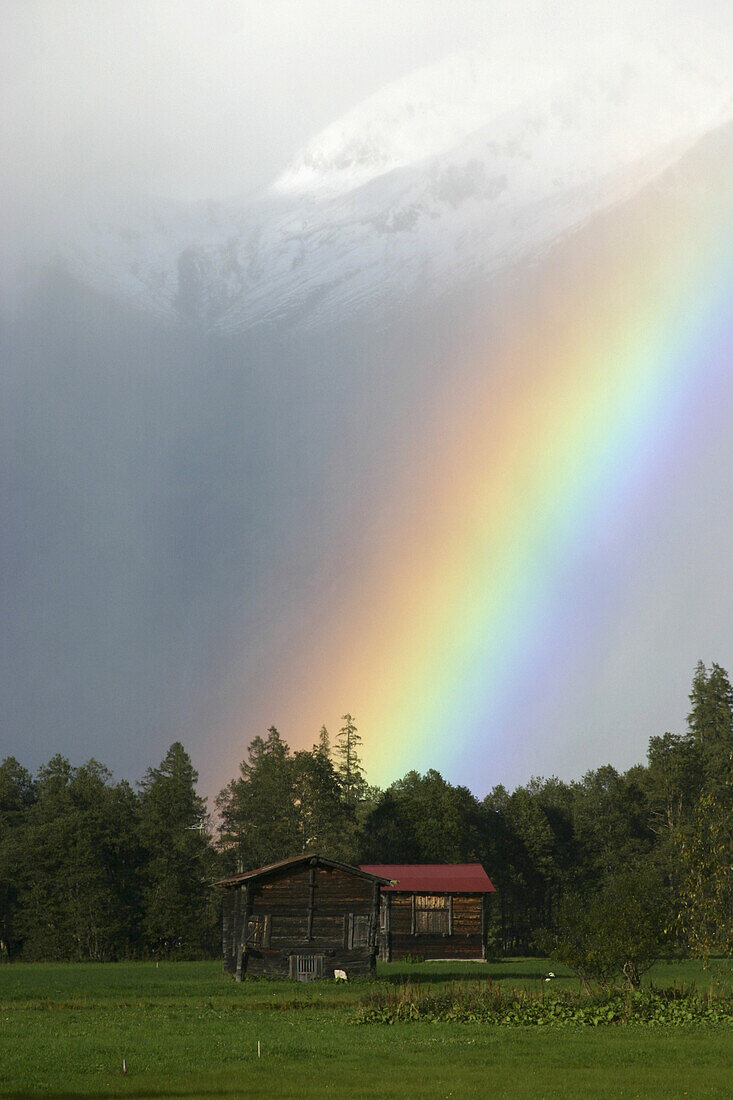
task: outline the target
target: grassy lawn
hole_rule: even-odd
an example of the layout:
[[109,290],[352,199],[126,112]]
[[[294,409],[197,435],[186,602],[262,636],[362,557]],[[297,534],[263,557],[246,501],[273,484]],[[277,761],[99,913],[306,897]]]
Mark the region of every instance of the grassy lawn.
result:
[[[343,985],[250,981],[238,985],[222,978],[217,962],[95,965],[17,964],[0,968],[0,1092],[3,1096],[226,1097],[458,1097],[491,1095],[518,1097],[728,1097],[733,1076],[733,1030],[719,1027],[652,1029],[635,1026],[556,1030],[463,1024],[354,1025],[349,1019],[356,1003],[374,986],[364,980]],[[521,959],[492,964],[391,965],[380,967],[380,980],[387,982],[468,982],[487,975],[510,986],[538,987],[549,968],[557,972],[556,984],[577,988],[577,981],[544,960]],[[695,983],[707,989],[711,976],[694,963],[660,963],[651,977],[658,984]],[[711,968],[715,984],[733,985],[731,961]],[[129,1073],[121,1074],[124,1056]]]

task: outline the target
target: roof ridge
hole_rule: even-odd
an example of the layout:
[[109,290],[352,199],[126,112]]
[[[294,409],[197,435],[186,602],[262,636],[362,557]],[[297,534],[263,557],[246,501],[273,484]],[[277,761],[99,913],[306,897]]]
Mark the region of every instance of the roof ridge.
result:
[[386,883],[391,880],[368,871],[357,865],[352,865],[320,855],[320,853],[304,853],[229,876],[212,883],[213,886],[228,886],[265,876],[302,863],[316,865],[323,865],[341,870],[360,877],[365,877],[376,881],[381,880]]

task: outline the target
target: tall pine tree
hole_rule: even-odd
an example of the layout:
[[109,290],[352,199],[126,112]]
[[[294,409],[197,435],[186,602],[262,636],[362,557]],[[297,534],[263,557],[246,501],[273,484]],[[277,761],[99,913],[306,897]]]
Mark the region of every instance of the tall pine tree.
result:
[[729,792],[733,771],[733,692],[727,672],[715,662],[708,670],[701,660],[696,667],[690,696],[691,708],[688,718],[688,726],[691,739],[697,751],[700,764],[702,786],[705,793],[721,796]]
[[345,724],[339,731],[335,756],[338,762],[338,771],[344,803],[350,810],[354,811],[366,792],[367,785],[359,752],[361,738],[351,715],[347,713],[341,717]]
[[255,737],[249,745],[247,759],[240,764],[240,777],[231,781],[219,795],[216,804],[221,818],[220,845],[231,871],[241,871],[257,867],[300,853],[302,845],[302,834],[299,824],[294,792],[294,761],[289,747],[273,725],[265,738]]
[[143,874],[143,930],[148,950],[155,955],[199,956],[209,950],[217,937],[210,884],[217,871],[216,860],[210,841],[205,800],[196,793],[198,774],[182,744],[175,741],[158,768],[149,768],[140,784],[140,837],[144,851]]

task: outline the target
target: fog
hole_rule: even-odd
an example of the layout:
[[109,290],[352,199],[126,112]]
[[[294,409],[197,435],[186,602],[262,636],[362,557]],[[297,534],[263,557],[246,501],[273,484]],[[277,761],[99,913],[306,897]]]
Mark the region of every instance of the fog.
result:
[[[263,191],[312,137],[385,84],[457,51],[474,50],[528,72],[570,62],[596,42],[679,44],[698,67],[725,73],[733,47],[733,7],[706,0],[652,0],[605,4],[543,0],[274,0],[249,2],[0,0],[0,142],[0,189],[2,413],[0,494],[3,633],[0,650],[6,686],[0,749],[33,768],[59,751],[78,762],[94,755],[132,779],[160,759],[174,736],[185,740],[210,795],[232,776],[250,738],[281,717],[282,671],[318,656],[320,630],[339,636],[342,598],[364,562],[389,543],[384,501],[408,513],[424,470],[398,467],[422,433],[422,417],[446,432],[439,395],[449,393],[472,308],[464,287],[437,309],[428,294],[390,326],[382,319],[403,309],[388,294],[357,317],[339,315],[326,331],[205,332],[188,317],[135,313],[134,296],[114,298],[109,284],[72,278],[55,266],[57,243],[73,222],[133,192],[174,204],[245,203]],[[445,737],[446,777],[487,789],[494,782],[518,783],[538,769],[569,777],[608,760],[625,767],[642,758],[647,737],[684,721],[685,697],[694,660],[731,660],[726,575],[733,535],[716,502],[730,487],[729,385],[718,377],[703,429],[686,434],[685,467],[662,485],[649,483],[623,520],[640,523],[639,547],[592,561],[566,584],[588,592],[586,669],[537,702],[537,722],[523,744],[509,723],[489,748],[451,759],[452,743]],[[731,131],[691,156],[686,170],[701,186],[688,192],[685,173],[666,179],[669,224],[689,201],[693,224],[722,158],[727,195],[733,167]],[[586,230],[588,256],[610,253],[622,269],[625,231],[658,205],[647,191],[627,215]],[[286,737],[308,745],[325,719],[333,730],[349,699],[312,714],[303,725],[298,677],[289,686]],[[513,312],[511,282],[475,289],[483,341],[496,318]],[[295,286],[317,250],[286,239],[282,262]],[[180,280],[206,259],[174,248],[171,268]],[[595,594],[611,573],[618,588],[604,592],[611,627],[595,617]],[[653,653],[647,682],[633,682],[636,667]],[[513,273],[531,303],[535,276]],[[262,295],[278,288],[280,253]],[[305,292],[293,310],[307,319],[312,300]],[[122,250],[120,225],[102,243]],[[379,782],[395,778],[384,752]],[[123,276],[129,277],[139,258],[131,253]],[[579,275],[574,292],[582,302],[585,280]],[[198,308],[201,282],[189,287]]]
[[187,201],[242,199],[266,187],[305,143],[342,113],[386,83],[457,50],[476,49],[490,57],[516,55],[520,65],[535,67],[578,55],[591,40],[682,42],[714,69],[726,68],[733,43],[733,9],[710,0],[628,0],[604,5],[577,0],[351,0],[346,4],[331,0],[128,0],[104,3],[87,0],[0,0],[3,31],[0,37],[0,196],[0,242],[5,257],[0,280],[0,305],[13,305],[79,209],[131,192]]
[[733,10],[710,0],[662,0],[658,2],[593,4],[555,0],[476,2],[469,0],[351,0],[346,4],[328,0],[250,0],[85,2],[81,0],[3,0],[0,64],[2,183],[7,199],[43,200],[62,206],[66,197],[89,188],[130,189],[189,200],[240,196],[264,185],[314,133],[383,84],[458,49],[530,52],[537,62],[582,50],[585,40],[619,34],[634,38],[683,39],[713,58],[727,59]]

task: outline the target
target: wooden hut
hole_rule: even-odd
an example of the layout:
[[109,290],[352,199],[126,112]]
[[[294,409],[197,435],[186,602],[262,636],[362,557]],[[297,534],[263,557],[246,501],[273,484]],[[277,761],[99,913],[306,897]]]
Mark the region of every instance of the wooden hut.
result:
[[333,977],[335,968],[351,974],[369,974],[375,966],[379,913],[379,889],[389,882],[378,875],[316,855],[302,855],[229,877],[215,884],[223,889],[223,970],[241,980],[245,974],[306,980],[321,977]]
[[379,956],[384,962],[407,957],[424,959],[486,959],[488,897],[495,889],[481,864],[454,864],[362,865],[360,870],[391,882],[381,888]]

